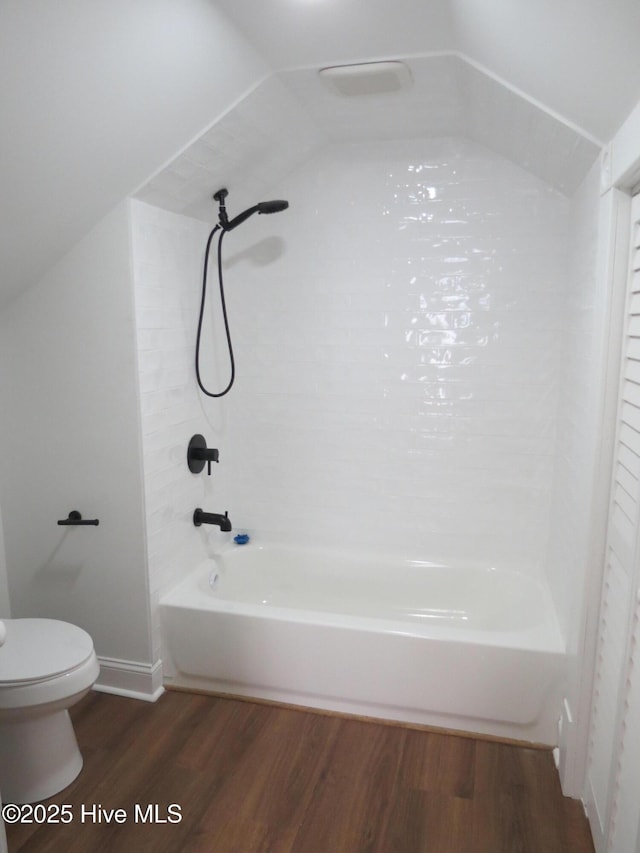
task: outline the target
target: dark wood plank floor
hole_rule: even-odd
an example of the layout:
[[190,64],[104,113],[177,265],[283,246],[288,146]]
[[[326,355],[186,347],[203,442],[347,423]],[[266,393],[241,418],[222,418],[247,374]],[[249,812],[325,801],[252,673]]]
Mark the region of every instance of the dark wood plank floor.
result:
[[[21,824],[8,827],[10,853],[42,852],[95,853],[99,851],[193,853],[400,853],[594,853],[588,826],[580,803],[563,798],[550,752],[222,698],[167,692],[155,705],[92,692],[71,713],[86,765],[74,784],[46,803],[72,805],[73,821],[66,825]],[[113,809],[123,809],[127,822],[117,825],[106,821]],[[143,823],[149,804],[157,806],[157,817],[169,822]]]

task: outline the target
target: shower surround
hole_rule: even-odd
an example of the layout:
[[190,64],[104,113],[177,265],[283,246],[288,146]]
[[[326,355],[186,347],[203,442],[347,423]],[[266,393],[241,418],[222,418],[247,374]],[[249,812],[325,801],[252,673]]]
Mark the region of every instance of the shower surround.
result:
[[[270,194],[289,199],[292,208],[277,218],[256,218],[225,238],[225,285],[237,366],[236,386],[226,399],[200,400],[193,376],[193,344],[207,224],[135,201],[131,202],[152,603],[229,536],[192,527],[193,508],[228,512],[236,529],[248,530],[256,538],[389,553],[450,563],[493,565],[542,575],[548,542],[563,339],[570,201],[564,195],[490,150],[460,137],[329,145],[272,187]],[[209,444],[220,448],[220,462],[211,478],[191,476],[184,462],[187,442],[193,432],[204,432]],[[223,346],[210,355],[209,382],[223,387],[229,374]],[[217,288],[210,280],[207,338],[224,343],[214,308]],[[156,617],[156,649],[161,647]]]
[[[428,553],[433,558],[540,566],[544,556],[558,392],[554,377],[560,354],[558,292],[562,290],[567,201],[519,169],[473,144],[454,140],[337,145],[316,158],[279,189],[291,199],[291,216],[277,223],[257,223],[234,258],[229,238],[227,280],[238,341],[239,391],[227,408],[228,460],[219,483],[242,514],[236,522],[284,538],[295,537],[360,549]],[[282,240],[281,256],[271,264],[262,262],[260,252],[269,240]]]

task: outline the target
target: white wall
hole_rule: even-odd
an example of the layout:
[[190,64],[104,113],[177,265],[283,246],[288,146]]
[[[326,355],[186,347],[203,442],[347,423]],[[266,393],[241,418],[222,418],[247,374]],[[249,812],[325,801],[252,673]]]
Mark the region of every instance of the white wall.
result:
[[[2,505],[12,615],[62,618],[84,627],[92,636],[100,657],[149,664],[151,657],[141,467],[128,208],[124,203],[113,211],[36,285],[0,314],[0,437],[4,450],[0,459],[0,501]],[[100,518],[100,527],[64,528],[55,524],[75,508],[87,518]]]
[[6,563],[6,557],[4,541],[4,529],[2,519],[1,506],[0,508],[0,617],[10,617],[10,604]]
[[566,289],[564,348],[554,493],[551,508],[551,533],[546,570],[567,647],[567,677],[559,733],[559,770],[564,793],[569,796],[581,797],[584,789],[595,645],[608,500],[618,366],[618,330],[625,275],[620,289],[613,279],[609,249],[617,225],[612,208],[612,192],[600,195],[600,168],[595,166],[571,201],[570,260]]
[[[221,452],[212,480],[201,474],[194,481],[207,511],[229,511],[234,527],[260,536],[541,570],[546,554],[552,484],[563,317],[561,312],[569,202],[524,171],[480,147],[454,139],[330,147],[272,190],[272,196],[289,198],[291,210],[271,217],[255,217],[224,238],[226,291],[238,371],[236,385],[223,401],[202,400],[200,415],[189,390],[195,386],[192,364],[200,273],[185,256],[181,263],[188,279],[146,294],[158,313],[186,323],[188,348],[183,335],[169,358],[162,353],[161,334],[153,337],[159,368],[141,379],[161,406],[154,431],[152,414],[144,430],[164,444],[166,470],[155,478],[158,518],[187,526],[195,498],[183,458],[191,429],[201,431]],[[143,249],[157,277],[171,228],[183,248],[196,239],[200,262],[207,230],[190,220],[139,205],[156,246]],[[224,348],[203,372],[214,390],[226,384],[228,369]],[[185,499],[179,509],[168,495],[182,492]],[[210,283],[211,307],[216,293],[215,273]],[[160,433],[167,418],[179,427]],[[179,406],[168,412],[167,391]],[[169,472],[167,448],[177,467]],[[182,371],[188,385],[178,388]],[[145,443],[145,465],[152,445]]]
[[610,178],[612,185],[623,186],[628,189],[633,188],[640,180],[640,166],[638,160],[638,136],[640,132],[640,102],[638,102],[633,109],[610,144]]
[[600,171],[597,163],[571,201],[568,274],[558,308],[565,320],[559,332],[562,348],[561,377],[553,502],[551,506],[551,538],[548,552],[547,573],[564,636],[570,639],[575,652],[581,616],[580,606],[588,555],[590,517],[594,471],[597,464],[600,408],[603,390],[599,382],[606,326],[602,312],[602,291],[607,283],[598,277],[597,261],[600,187]]

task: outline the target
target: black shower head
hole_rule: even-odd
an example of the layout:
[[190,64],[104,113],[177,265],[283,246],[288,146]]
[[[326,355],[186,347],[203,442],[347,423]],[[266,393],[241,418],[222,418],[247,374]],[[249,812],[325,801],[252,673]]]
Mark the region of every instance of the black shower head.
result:
[[259,214],[269,214],[283,211],[288,208],[289,204],[287,200],[271,200],[273,201],[260,202],[257,206]]
[[269,214],[279,212],[288,208],[288,201],[282,200],[276,200],[261,202],[254,206],[244,211],[229,222],[226,212],[225,201],[228,191],[223,188],[214,194],[214,199],[218,202],[220,207],[219,214],[219,221],[220,225],[224,231],[231,231],[255,213],[264,214]]

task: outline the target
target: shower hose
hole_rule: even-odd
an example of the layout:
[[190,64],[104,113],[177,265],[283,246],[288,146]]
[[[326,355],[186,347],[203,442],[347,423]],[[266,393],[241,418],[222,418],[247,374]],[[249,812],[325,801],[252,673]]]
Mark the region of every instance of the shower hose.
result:
[[[217,398],[224,396],[229,392],[234,383],[235,377],[235,363],[225,300],[222,265],[222,240],[225,233],[218,224],[212,230],[207,241],[204,262],[201,299],[197,331],[195,357],[195,370],[198,384],[203,393],[210,397]],[[213,392],[207,389],[203,383],[200,373],[200,347],[206,297],[209,259],[211,245],[214,235],[219,231],[221,232],[218,239],[217,256],[218,275],[220,298],[230,364],[230,378],[226,387],[221,392]]]

